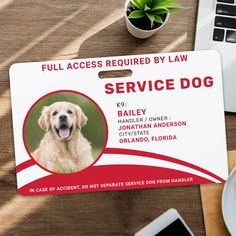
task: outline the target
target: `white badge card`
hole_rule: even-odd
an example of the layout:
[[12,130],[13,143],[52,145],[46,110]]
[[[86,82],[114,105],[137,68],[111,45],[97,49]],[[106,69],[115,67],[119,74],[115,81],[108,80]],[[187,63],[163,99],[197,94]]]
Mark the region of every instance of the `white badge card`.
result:
[[[162,186],[173,186],[223,182],[227,179],[228,173],[221,66],[220,55],[215,51],[201,51],[197,52],[186,52],[129,56],[26,63],[14,64],[10,70],[10,78],[16,166],[18,192],[24,195],[53,194],[157,187]],[[115,71],[125,70],[131,72],[125,77],[101,78],[101,71]]]

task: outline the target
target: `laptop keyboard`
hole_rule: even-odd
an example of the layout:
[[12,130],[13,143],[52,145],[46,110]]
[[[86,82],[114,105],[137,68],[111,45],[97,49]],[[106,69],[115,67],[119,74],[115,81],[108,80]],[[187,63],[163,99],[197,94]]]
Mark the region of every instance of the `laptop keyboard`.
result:
[[215,41],[231,43],[236,43],[236,0],[217,0],[216,3],[216,14],[214,26],[215,26],[213,34],[213,40]]

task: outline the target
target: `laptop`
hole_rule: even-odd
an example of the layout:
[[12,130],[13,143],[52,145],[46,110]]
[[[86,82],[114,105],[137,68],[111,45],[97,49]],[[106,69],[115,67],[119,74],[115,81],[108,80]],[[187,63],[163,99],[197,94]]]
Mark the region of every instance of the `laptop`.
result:
[[218,50],[220,52],[222,60],[223,80],[224,91],[224,95],[225,111],[232,112],[236,112],[236,0],[199,0],[199,5],[197,23],[195,43],[195,50],[214,49]]

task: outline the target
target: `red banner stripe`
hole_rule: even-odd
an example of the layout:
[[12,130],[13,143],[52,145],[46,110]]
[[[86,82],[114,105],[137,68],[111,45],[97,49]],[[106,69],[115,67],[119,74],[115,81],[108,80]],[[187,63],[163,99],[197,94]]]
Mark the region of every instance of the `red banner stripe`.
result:
[[29,160],[28,160],[16,166],[16,173],[18,173],[23,170],[29,167],[34,165],[36,163],[31,159]]
[[[143,188],[149,188],[169,186],[178,186],[198,184],[214,183],[214,181],[189,173],[182,171],[159,167],[132,165],[105,165],[103,166],[90,166],[82,171],[71,174],[53,174],[34,181],[20,188],[18,192],[26,196],[35,195],[56,194],[60,194],[82,192],[91,192],[102,191],[119,190]],[[156,182],[160,180],[170,180],[170,182]],[[135,182],[144,182],[140,184],[129,184]],[[107,184],[115,184],[111,186],[107,186]],[[116,185],[119,183],[123,183],[123,185]],[[87,185],[86,188],[81,187]],[[152,181],[155,180],[155,183]]]

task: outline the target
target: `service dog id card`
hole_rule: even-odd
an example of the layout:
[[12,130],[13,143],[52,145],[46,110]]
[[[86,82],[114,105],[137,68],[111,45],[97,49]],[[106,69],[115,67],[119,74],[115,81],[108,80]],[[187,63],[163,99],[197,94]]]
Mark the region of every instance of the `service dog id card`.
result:
[[[10,77],[17,179],[18,192],[24,195],[55,194],[96,191],[131,189],[140,188],[151,188],[161,186],[173,186],[224,182],[228,176],[222,83],[220,55],[215,51],[200,51],[198,52],[187,52],[99,58],[14,64],[10,70]],[[115,76],[118,71],[121,75]]]

